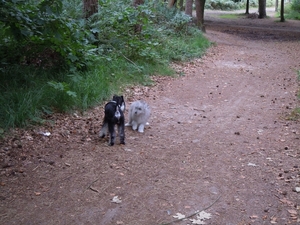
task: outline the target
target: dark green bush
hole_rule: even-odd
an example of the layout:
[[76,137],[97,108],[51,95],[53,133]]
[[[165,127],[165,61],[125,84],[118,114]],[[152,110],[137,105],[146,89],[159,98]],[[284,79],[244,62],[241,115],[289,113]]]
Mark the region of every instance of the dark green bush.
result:
[[300,0],[292,0],[291,3],[291,9],[299,13],[300,13]]
[[1,71],[3,72],[9,67],[17,65],[28,65],[41,68],[52,69],[80,69],[85,67],[89,59],[85,53],[86,45],[85,35],[80,24],[77,20],[70,19],[62,16],[62,5],[61,1],[44,0],[40,1],[6,0],[0,0],[0,27],[2,28],[0,34],[1,41],[0,48],[0,61]]

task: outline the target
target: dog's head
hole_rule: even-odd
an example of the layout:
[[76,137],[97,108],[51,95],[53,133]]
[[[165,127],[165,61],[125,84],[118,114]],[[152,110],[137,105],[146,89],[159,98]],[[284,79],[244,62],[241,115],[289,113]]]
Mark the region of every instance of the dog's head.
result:
[[139,115],[144,113],[145,112],[145,108],[143,104],[139,101],[135,103],[133,108],[133,112],[135,115]]
[[116,102],[117,106],[119,107],[122,112],[126,111],[125,110],[125,103],[124,98],[125,97],[121,96],[114,95],[112,101]]

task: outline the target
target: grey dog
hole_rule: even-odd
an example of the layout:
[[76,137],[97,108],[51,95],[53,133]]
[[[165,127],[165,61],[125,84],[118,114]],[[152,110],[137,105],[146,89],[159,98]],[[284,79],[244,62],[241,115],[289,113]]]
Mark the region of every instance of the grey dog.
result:
[[143,133],[145,125],[148,124],[148,120],[150,116],[151,110],[149,106],[145,101],[139,100],[134,102],[130,105],[129,112],[129,122],[124,126],[132,126],[133,131],[138,129],[138,133],[139,132]]

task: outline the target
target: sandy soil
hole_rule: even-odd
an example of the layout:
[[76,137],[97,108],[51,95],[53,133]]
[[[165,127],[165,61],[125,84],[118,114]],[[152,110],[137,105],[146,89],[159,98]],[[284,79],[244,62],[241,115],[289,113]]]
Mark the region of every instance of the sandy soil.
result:
[[[151,87],[140,87],[128,88],[124,93],[128,107],[133,100],[144,99],[151,105],[152,113],[149,125],[142,134],[126,129],[126,145],[107,146],[107,140],[100,140],[98,136],[103,116],[103,106],[81,114],[63,115],[53,115],[47,125],[26,130],[16,129],[11,138],[2,140],[0,146],[0,224],[19,225],[31,224],[59,225],[63,224],[140,225],[159,225],[173,221],[177,212],[192,217],[172,224],[193,224],[189,219],[196,219],[195,211],[204,209],[211,216],[203,222],[207,224],[241,225],[256,224],[300,224],[300,150],[299,121],[289,119],[294,108],[299,106],[297,72],[300,68],[300,22],[290,21],[279,24],[273,17],[265,20],[245,18],[239,20],[219,19],[216,14],[206,11],[206,36],[216,43],[203,58],[187,63],[173,66],[178,70],[178,78],[154,77],[155,85]],[[121,201],[112,202],[113,198]]]

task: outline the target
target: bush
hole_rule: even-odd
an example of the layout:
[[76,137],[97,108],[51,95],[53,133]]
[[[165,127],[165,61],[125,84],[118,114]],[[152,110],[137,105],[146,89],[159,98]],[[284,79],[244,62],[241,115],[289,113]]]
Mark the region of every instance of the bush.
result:
[[[285,4],[284,11],[286,20],[287,19],[291,19],[300,20],[300,1],[298,0],[294,0],[290,3]],[[280,10],[279,11],[280,13]]]
[[242,8],[244,5],[244,3],[240,1],[236,2],[228,0],[208,0],[207,2],[206,0],[205,8],[209,9],[220,10],[234,10]]
[[190,17],[174,9],[168,9],[162,1],[147,1],[136,8],[131,6],[131,0],[120,1],[114,0],[99,0],[101,10],[87,20],[82,17],[82,0],[74,0],[55,1],[49,0],[38,1],[6,0],[0,0],[0,79],[0,130],[18,126],[25,126],[33,122],[43,122],[43,115],[58,111],[65,112],[75,110],[84,110],[109,98],[112,94],[120,92],[121,88],[125,85],[136,83],[147,85],[151,84],[150,75],[155,74],[172,74],[172,69],[168,66],[171,60],[185,60],[201,56],[209,45],[208,40],[204,38],[200,30],[190,26]]
[[4,0],[0,0],[0,11],[1,15],[0,24],[1,29],[0,36],[1,40],[0,49],[1,55],[0,60],[1,70],[3,73],[7,69],[16,65],[31,66],[49,69],[49,68],[58,70],[65,69],[81,69],[85,67],[89,59],[88,55],[85,54],[86,44],[85,34],[82,31],[81,23],[77,20],[70,20],[69,18],[62,16],[63,6],[61,1],[43,0],[45,1],[32,1],[12,0],[8,1]]
[[[234,1],[228,0],[207,0],[205,6],[206,9],[223,10],[231,10],[244,9],[246,5],[247,0],[232,0]],[[258,7],[258,0],[250,0],[249,2],[249,6],[252,7]],[[266,6],[269,7],[274,6],[275,4],[275,0],[267,0],[266,2]]]
[[291,3],[291,8],[292,10],[297,12],[300,13],[300,0],[292,0]]

